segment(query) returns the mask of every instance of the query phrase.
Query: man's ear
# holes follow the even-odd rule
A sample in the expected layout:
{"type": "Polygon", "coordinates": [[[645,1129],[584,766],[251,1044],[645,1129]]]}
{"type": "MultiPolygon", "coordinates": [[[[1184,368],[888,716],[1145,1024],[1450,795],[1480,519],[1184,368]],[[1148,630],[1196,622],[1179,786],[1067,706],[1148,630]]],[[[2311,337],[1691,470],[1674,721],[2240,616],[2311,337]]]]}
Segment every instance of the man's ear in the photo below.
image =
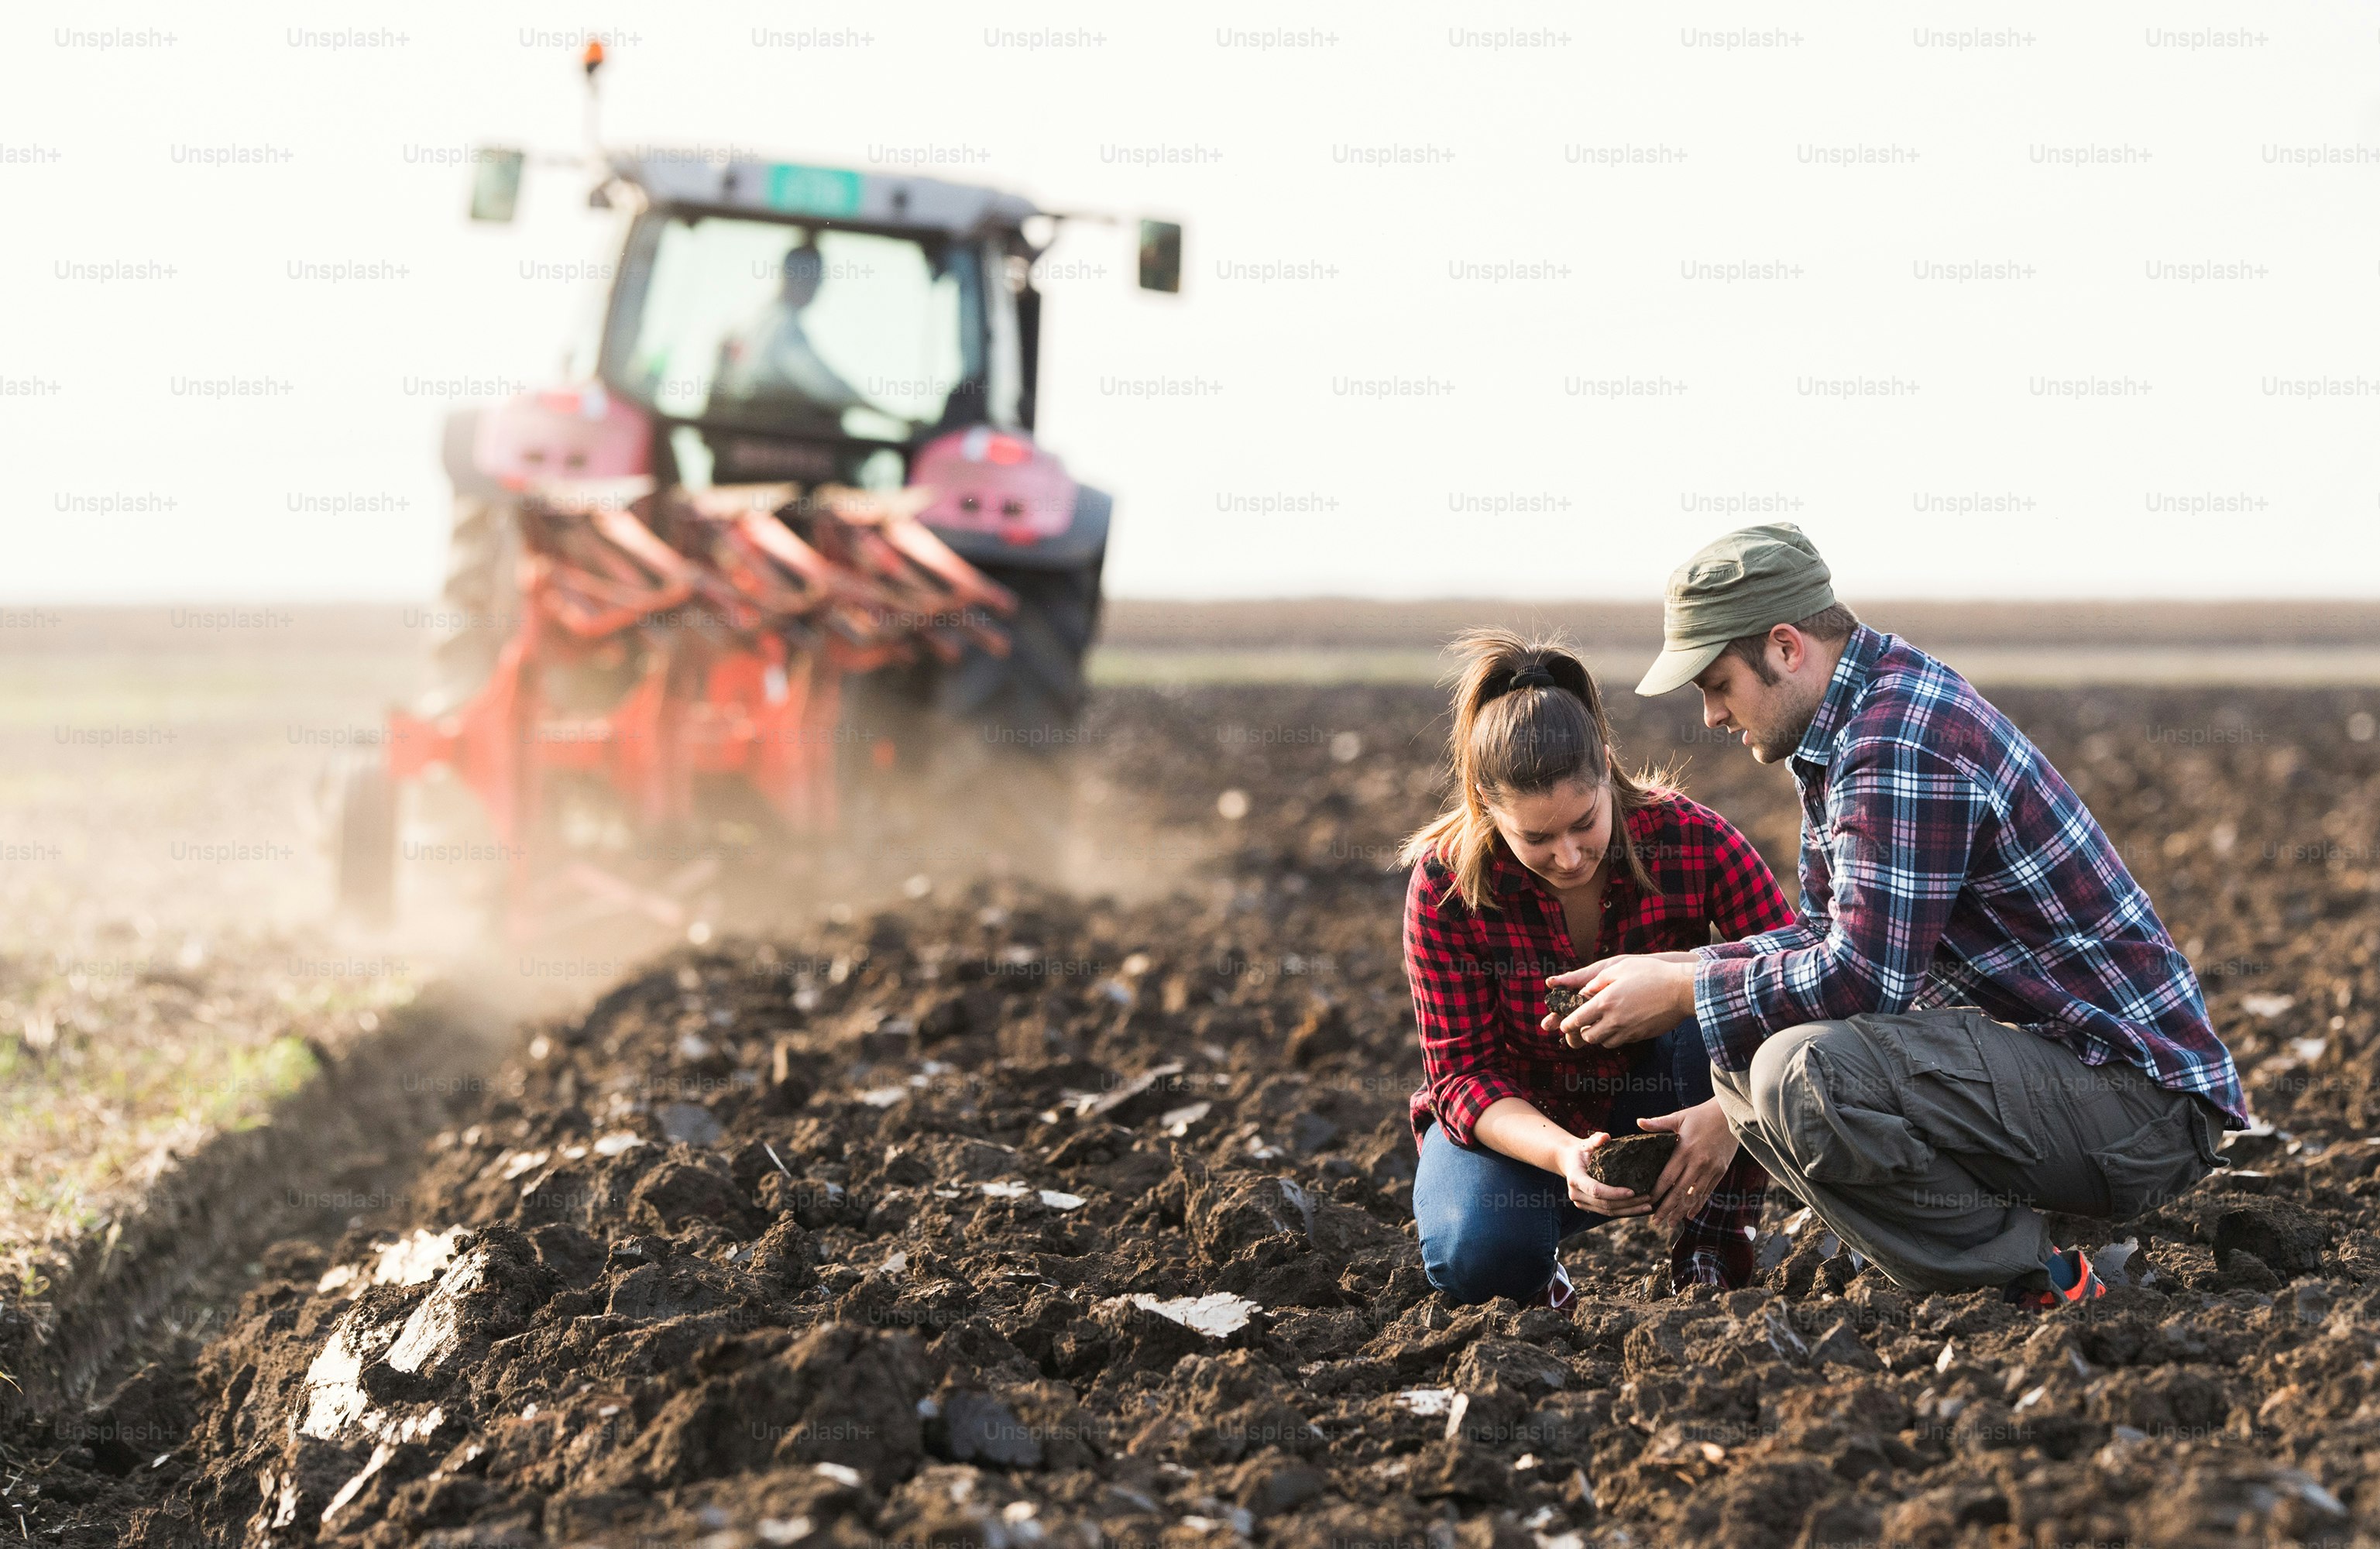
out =
{"type": "Polygon", "coordinates": [[[1807,655],[1805,642],[1798,630],[1788,624],[1781,623],[1772,627],[1768,635],[1768,643],[1777,650],[1783,673],[1790,675],[1797,672],[1807,655]]]}

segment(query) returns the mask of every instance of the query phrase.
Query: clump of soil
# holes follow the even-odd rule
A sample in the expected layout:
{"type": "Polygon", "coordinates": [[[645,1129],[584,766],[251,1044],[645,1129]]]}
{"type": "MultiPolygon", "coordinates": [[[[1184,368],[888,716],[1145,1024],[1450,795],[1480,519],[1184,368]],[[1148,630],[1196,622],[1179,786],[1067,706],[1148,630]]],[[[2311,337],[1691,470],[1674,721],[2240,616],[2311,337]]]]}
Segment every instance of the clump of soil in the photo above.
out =
{"type": "Polygon", "coordinates": [[[1586,997],[1575,990],[1557,986],[1548,986],[1546,992],[1546,1000],[1548,1011],[1558,1019],[1564,1018],[1585,1003],[1586,997]]]}
{"type": "MultiPolygon", "coordinates": [[[[2141,727],[2218,724],[2228,701],[2184,696],[2047,696],[2012,707],[2098,809],[2189,947],[2269,1127],[2231,1146],[2240,1168],[2130,1223],[2058,1222],[2058,1240],[2091,1247],[2114,1289],[2100,1301],[2038,1315],[1985,1291],[1933,1296],[1895,1288],[1775,1190],[1754,1287],[1666,1296],[1656,1228],[1633,1219],[1572,1240],[1572,1309],[1451,1306],[1429,1288],[1412,1231],[1406,1094],[1419,1071],[1396,940],[1402,878],[1381,869],[1392,839],[1428,811],[1431,696],[1340,691],[1135,696],[1105,710],[1102,774],[1212,831],[1217,786],[1251,794],[1223,869],[1146,905],[984,885],[808,931],[674,953],[632,974],[579,1018],[530,1029],[475,1120],[441,1135],[406,1204],[327,1253],[283,1254],[195,1372],[196,1434],[154,1471],[179,1483],[129,1531],[151,1544],[768,1543],[1332,1544],[1715,1544],[2355,1542],[2380,1504],[2374,1338],[2380,1326],[2380,1147],[2367,1144],[2380,947],[2363,862],[2247,864],[2290,830],[2373,832],[2380,749],[2348,741],[2337,696],[2255,697],[2260,739],[2181,744],[2141,727]],[[1232,723],[1362,728],[1372,756],[1341,764],[1326,739],[1218,736],[1232,723]]],[[[1789,855],[1791,792],[1744,762],[1707,760],[1694,791],[1789,855]]],[[[1662,752],[1650,709],[1620,729],[1633,756],[1662,752]]]]}
{"type": "Polygon", "coordinates": [[[1640,1193],[1650,1193],[1680,1144],[1676,1134],[1658,1132],[1610,1138],[1589,1152],[1585,1165],[1588,1174],[1606,1185],[1640,1193]]]}

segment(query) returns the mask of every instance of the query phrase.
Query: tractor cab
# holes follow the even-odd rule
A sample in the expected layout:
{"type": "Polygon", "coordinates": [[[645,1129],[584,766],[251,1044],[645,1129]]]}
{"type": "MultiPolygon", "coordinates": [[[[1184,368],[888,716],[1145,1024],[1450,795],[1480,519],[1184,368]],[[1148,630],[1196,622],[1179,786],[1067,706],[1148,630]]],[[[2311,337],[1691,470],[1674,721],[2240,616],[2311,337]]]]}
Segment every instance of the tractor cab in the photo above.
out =
{"type": "MultiPolygon", "coordinates": [[[[588,383],[524,397],[475,421],[457,488],[478,476],[512,488],[541,478],[646,476],[686,488],[782,482],[891,491],[936,475],[927,522],[975,562],[1078,572],[1104,551],[1107,496],[1074,486],[1057,458],[1033,442],[1042,306],[1031,272],[1060,220],[1018,195],[930,178],[876,175],[794,163],[657,151],[610,159],[595,201],[629,214],[588,383]]],[[[1143,221],[1139,269],[1143,289],[1178,291],[1180,227],[1143,221]]],[[[475,215],[509,219],[508,197],[492,213],[475,200],[475,215]]]]}
{"type": "Polygon", "coordinates": [[[1031,431],[1040,312],[1029,269],[1040,248],[1026,232],[1052,223],[1021,197],[925,178],[875,175],[781,163],[651,157],[613,161],[614,188],[643,205],[629,227],[605,321],[599,369],[603,383],[653,418],[676,474],[688,483],[834,482],[883,490],[905,484],[917,452],[939,436],[977,426],[1025,434],[1031,431]]]}

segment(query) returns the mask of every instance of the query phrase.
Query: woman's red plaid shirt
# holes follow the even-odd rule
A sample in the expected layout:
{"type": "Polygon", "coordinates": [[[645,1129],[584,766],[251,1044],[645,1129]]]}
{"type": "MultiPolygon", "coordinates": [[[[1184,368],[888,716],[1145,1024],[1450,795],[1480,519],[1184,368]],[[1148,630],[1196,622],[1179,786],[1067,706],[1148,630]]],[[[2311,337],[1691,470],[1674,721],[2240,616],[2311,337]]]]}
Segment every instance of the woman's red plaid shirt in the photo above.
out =
{"type": "MultiPolygon", "coordinates": [[[[1604,1128],[1616,1084],[1626,1078],[1629,1052],[1571,1048],[1541,1028],[1547,976],[1613,955],[1688,950],[1788,926],[1796,916],[1767,864],[1748,841],[1720,816],[1674,793],[1626,816],[1626,830],[1654,884],[1646,890],[1616,864],[1608,882],[1598,938],[1588,952],[1576,950],[1559,902],[1498,841],[1487,880],[1494,906],[1475,914],[1460,901],[1450,869],[1432,858],[1412,873],[1403,926],[1404,955],[1420,1032],[1427,1083],[1411,1096],[1411,1114],[1416,1141],[1434,1119],[1457,1144],[1472,1145],[1477,1116],[1500,1097],[1522,1097],[1576,1135],[1604,1128]]],[[[1756,1225],[1765,1179],[1755,1164],[1742,1155],[1682,1235],[1678,1256],[1702,1259],[1692,1278],[1713,1278],[1706,1254],[1725,1261],[1727,1282],[1740,1284],[1750,1267],[1750,1227],[1756,1225]]]]}

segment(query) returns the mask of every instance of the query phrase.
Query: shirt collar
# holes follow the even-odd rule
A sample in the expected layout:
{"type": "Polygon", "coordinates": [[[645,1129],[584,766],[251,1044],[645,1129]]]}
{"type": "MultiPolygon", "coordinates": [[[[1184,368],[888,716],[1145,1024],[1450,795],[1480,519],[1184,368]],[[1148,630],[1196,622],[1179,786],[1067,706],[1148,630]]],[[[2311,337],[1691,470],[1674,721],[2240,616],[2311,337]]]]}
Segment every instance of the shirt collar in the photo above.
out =
{"type": "Polygon", "coordinates": [[[1827,693],[1791,756],[1794,760],[1822,769],[1831,763],[1835,741],[1867,685],[1874,665],[1885,649],[1886,636],[1864,625],[1856,625],[1851,635],[1830,679],[1827,693]]]}

